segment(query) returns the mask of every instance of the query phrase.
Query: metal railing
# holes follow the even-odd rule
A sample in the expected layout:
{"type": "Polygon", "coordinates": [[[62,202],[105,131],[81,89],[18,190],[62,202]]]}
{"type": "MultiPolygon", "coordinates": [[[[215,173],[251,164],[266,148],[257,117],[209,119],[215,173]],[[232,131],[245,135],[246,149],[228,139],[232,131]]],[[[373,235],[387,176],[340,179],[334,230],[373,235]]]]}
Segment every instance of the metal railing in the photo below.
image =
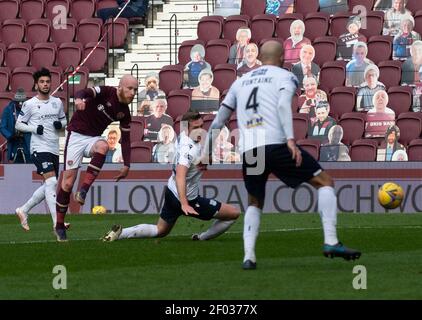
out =
{"type": "Polygon", "coordinates": [[[172,39],[173,41],[172,23],[174,19],[174,21],[174,46],[174,57],[175,65],[177,62],[177,56],[178,52],[177,47],[177,38],[178,34],[177,23],[177,15],[175,14],[173,14],[170,19],[169,24],[170,35],[169,39],[170,51],[170,64],[173,64],[172,56],[173,54],[173,44],[172,39]]]}
{"type": "MultiPolygon", "coordinates": [[[[131,69],[131,75],[134,76],[134,70],[136,70],[136,78],[138,81],[138,87],[139,85],[139,68],[138,64],[134,64],[132,68],[131,69]]],[[[132,115],[134,111],[133,109],[133,105],[135,102],[135,107],[137,112],[137,107],[139,102],[138,99],[138,94],[136,94],[136,96],[132,102],[131,105],[131,113],[132,115]]]]}
{"type": "MultiPolygon", "coordinates": [[[[214,12],[215,8],[215,0],[207,0],[207,16],[211,15],[210,14],[209,6],[211,5],[212,7],[212,13],[214,12]]],[[[245,1],[247,0],[243,0],[245,1]]],[[[252,0],[248,0],[250,1],[252,0]]]]}

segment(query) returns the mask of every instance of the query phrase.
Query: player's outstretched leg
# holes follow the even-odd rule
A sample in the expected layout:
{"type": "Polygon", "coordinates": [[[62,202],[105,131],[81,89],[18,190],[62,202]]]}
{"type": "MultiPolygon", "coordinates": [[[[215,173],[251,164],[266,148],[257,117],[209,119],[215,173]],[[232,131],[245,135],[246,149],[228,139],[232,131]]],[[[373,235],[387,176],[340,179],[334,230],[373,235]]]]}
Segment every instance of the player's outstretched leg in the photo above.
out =
{"type": "Polygon", "coordinates": [[[45,184],[43,184],[37,189],[35,191],[31,197],[25,204],[20,207],[16,208],[15,212],[19,219],[22,227],[25,231],[29,231],[30,229],[28,223],[28,214],[32,208],[33,208],[44,200],[45,196],[45,184]]]}
{"type": "Polygon", "coordinates": [[[336,228],[337,220],[337,199],[333,185],[333,179],[324,171],[317,176],[310,180],[311,184],[318,189],[318,210],[322,220],[324,235],[324,241],[323,252],[324,256],[333,258],[336,257],[341,257],[347,260],[352,260],[359,259],[361,252],[357,250],[346,247],[338,240],[336,228]]]}
{"type": "Polygon", "coordinates": [[[240,211],[236,207],[223,203],[218,213],[213,217],[218,220],[216,220],[207,231],[197,234],[192,234],[192,240],[209,240],[217,237],[227,231],[240,215],[240,211]]]}

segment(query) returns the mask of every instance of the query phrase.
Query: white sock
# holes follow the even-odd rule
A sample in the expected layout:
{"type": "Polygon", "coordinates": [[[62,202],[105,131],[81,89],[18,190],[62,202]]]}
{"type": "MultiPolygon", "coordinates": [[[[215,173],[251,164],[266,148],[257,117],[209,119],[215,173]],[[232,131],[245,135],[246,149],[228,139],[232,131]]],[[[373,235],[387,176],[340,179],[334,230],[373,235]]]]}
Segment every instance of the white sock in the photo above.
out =
{"type": "Polygon", "coordinates": [[[222,220],[216,220],[207,231],[203,232],[199,235],[199,239],[202,240],[209,240],[217,237],[227,231],[235,221],[235,220],[224,221],[222,220]]]}
{"type": "Polygon", "coordinates": [[[158,233],[158,229],[156,225],[148,224],[142,224],[127,228],[123,229],[121,234],[118,239],[133,238],[151,238],[156,237],[158,233]]]}
{"type": "Polygon", "coordinates": [[[29,200],[22,206],[21,207],[22,211],[26,214],[31,210],[37,205],[43,201],[45,197],[45,184],[42,184],[33,194],[29,200]]]}
{"type": "Polygon", "coordinates": [[[56,194],[57,178],[54,176],[45,180],[45,186],[46,184],[45,191],[45,197],[52,219],[53,223],[53,227],[55,227],[57,218],[56,217],[56,194]]]}
{"type": "Polygon", "coordinates": [[[324,235],[324,243],[330,245],[334,245],[338,243],[336,228],[337,218],[337,198],[333,187],[327,186],[318,189],[318,210],[322,220],[324,235]]]}
{"type": "Polygon", "coordinates": [[[260,217],[262,210],[258,208],[253,206],[249,206],[246,211],[244,221],[244,229],[243,233],[244,247],[245,256],[244,257],[244,261],[249,260],[256,262],[255,250],[255,246],[256,240],[258,236],[260,223],[260,217]]]}

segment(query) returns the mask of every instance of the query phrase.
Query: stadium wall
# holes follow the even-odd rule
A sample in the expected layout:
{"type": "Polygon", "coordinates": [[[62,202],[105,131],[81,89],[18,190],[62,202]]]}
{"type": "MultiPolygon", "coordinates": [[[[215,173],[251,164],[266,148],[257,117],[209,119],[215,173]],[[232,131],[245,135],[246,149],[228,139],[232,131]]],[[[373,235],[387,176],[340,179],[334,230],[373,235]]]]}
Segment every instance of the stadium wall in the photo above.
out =
{"type": "MultiPolygon", "coordinates": [[[[378,213],[387,212],[377,202],[377,190],[384,182],[391,181],[401,184],[405,192],[405,198],[400,208],[390,211],[410,213],[422,212],[422,162],[401,162],[383,163],[326,163],[322,166],[335,178],[339,209],[343,212],[358,213],[378,213]]],[[[150,214],[159,212],[164,201],[163,192],[171,172],[170,166],[155,164],[133,164],[129,175],[126,179],[116,183],[113,178],[117,175],[121,165],[110,164],[105,166],[89,193],[83,208],[72,202],[70,207],[71,213],[87,213],[95,205],[103,205],[112,213],[146,213],[150,214]]],[[[32,194],[35,189],[42,183],[42,179],[35,173],[33,165],[0,165],[0,214],[9,214],[14,213],[15,208],[23,204],[32,194]]],[[[240,206],[243,213],[247,205],[247,195],[239,165],[217,165],[205,172],[200,189],[201,194],[208,197],[215,197],[219,200],[240,206]]],[[[267,185],[266,202],[263,212],[278,212],[282,213],[297,212],[317,212],[317,194],[309,185],[303,185],[295,190],[289,189],[274,177],[270,177],[267,185]]],[[[47,205],[43,202],[32,210],[36,213],[47,213],[47,205]]],[[[75,187],[80,185],[84,174],[82,169],[75,187]]]]}

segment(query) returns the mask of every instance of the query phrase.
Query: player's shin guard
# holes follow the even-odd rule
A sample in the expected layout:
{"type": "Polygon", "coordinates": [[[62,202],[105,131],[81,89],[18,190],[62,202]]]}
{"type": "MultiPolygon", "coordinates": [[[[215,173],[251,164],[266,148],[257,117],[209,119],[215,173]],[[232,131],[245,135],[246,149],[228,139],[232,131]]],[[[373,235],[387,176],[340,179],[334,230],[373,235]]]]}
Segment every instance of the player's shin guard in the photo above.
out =
{"type": "Polygon", "coordinates": [[[54,176],[45,180],[45,186],[46,184],[45,191],[45,196],[46,200],[50,213],[52,217],[53,225],[54,227],[56,224],[56,216],[57,218],[56,211],[56,194],[57,178],[54,176]]]}
{"type": "Polygon", "coordinates": [[[324,235],[324,243],[330,245],[334,245],[338,243],[336,228],[337,218],[337,199],[334,188],[329,186],[325,186],[318,189],[318,210],[322,220],[324,235]]]}
{"type": "Polygon", "coordinates": [[[64,191],[61,187],[57,195],[56,204],[56,210],[57,216],[56,229],[63,229],[65,228],[64,224],[66,212],[67,212],[69,203],[70,201],[70,196],[71,192],[64,191]]]}
{"type": "Polygon", "coordinates": [[[246,211],[244,221],[244,229],[243,233],[244,247],[245,256],[244,257],[244,261],[249,260],[256,263],[255,248],[256,240],[258,236],[260,223],[260,218],[262,210],[254,206],[249,206],[246,211]]]}
{"type": "Polygon", "coordinates": [[[99,174],[104,163],[106,158],[106,155],[98,153],[94,153],[91,160],[90,164],[88,166],[84,180],[80,190],[86,193],[87,193],[90,187],[93,183],[99,174]]]}
{"type": "Polygon", "coordinates": [[[235,220],[224,221],[222,220],[216,220],[208,230],[198,235],[199,240],[209,240],[217,237],[227,231],[235,221],[235,220]]]}

